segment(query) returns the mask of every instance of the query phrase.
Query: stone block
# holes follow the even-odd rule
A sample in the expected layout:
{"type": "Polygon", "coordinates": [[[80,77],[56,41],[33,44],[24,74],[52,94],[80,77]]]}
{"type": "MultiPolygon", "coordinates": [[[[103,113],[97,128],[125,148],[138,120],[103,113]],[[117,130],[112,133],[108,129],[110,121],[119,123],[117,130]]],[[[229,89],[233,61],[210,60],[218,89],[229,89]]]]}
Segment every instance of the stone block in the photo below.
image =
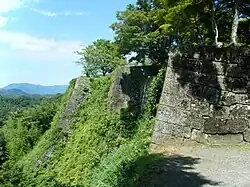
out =
{"type": "Polygon", "coordinates": [[[232,105],[230,108],[230,116],[228,116],[232,119],[235,119],[240,118],[249,120],[250,118],[250,107],[249,105],[245,105],[237,104],[236,105],[232,105]]]}
{"type": "Polygon", "coordinates": [[[218,88],[208,86],[204,86],[202,91],[201,94],[200,98],[204,98],[208,103],[213,104],[217,104],[219,102],[221,94],[221,89],[217,87],[218,88]]]}
{"type": "Polygon", "coordinates": [[[247,76],[247,69],[246,71],[245,67],[241,66],[241,64],[228,64],[225,72],[226,76],[231,77],[242,77],[247,76]]]}
{"type": "Polygon", "coordinates": [[[242,77],[238,78],[234,77],[226,77],[225,80],[226,89],[229,91],[231,91],[235,93],[246,93],[248,92],[247,88],[249,83],[249,80],[246,78],[242,77]]]}
{"type": "Polygon", "coordinates": [[[167,122],[157,120],[155,125],[154,128],[154,132],[164,132],[165,130],[165,126],[169,125],[166,123],[167,122]]]}
{"type": "Polygon", "coordinates": [[[152,143],[156,144],[160,144],[163,143],[165,138],[170,136],[162,133],[163,132],[158,132],[154,131],[152,137],[152,143]]]}
{"type": "Polygon", "coordinates": [[[203,144],[218,145],[225,145],[229,144],[233,145],[242,143],[244,141],[243,136],[242,134],[235,134],[217,135],[213,135],[202,133],[201,131],[197,130],[193,130],[191,136],[190,140],[191,139],[203,144]]]}
{"type": "Polygon", "coordinates": [[[158,121],[160,120],[158,120],[155,125],[153,136],[155,138],[153,138],[154,140],[158,139],[162,139],[162,137],[169,137],[186,138],[190,138],[191,134],[191,129],[188,127],[181,126],[176,124],[172,124],[168,122],[158,121]]]}
{"type": "Polygon", "coordinates": [[[240,133],[244,132],[248,129],[249,125],[249,121],[247,119],[237,118],[235,119],[228,119],[226,125],[227,125],[229,130],[228,132],[231,133],[240,133]]]}
{"type": "Polygon", "coordinates": [[[195,113],[199,115],[199,114],[204,115],[208,115],[209,113],[209,103],[204,100],[199,100],[196,98],[192,98],[191,105],[191,109],[192,113],[195,113]]]}
{"type": "Polygon", "coordinates": [[[206,119],[204,125],[204,133],[211,134],[224,134],[228,133],[229,129],[229,128],[226,124],[226,119],[217,119],[213,117],[210,117],[206,119]]]}
{"type": "Polygon", "coordinates": [[[185,126],[192,128],[190,129],[195,129],[199,130],[203,128],[204,126],[205,119],[200,115],[198,115],[194,113],[190,114],[185,122],[185,126]]]}
{"type": "Polygon", "coordinates": [[[190,107],[191,102],[191,98],[190,98],[187,96],[180,96],[176,94],[164,94],[163,96],[162,94],[161,104],[164,105],[170,106],[178,108],[185,110],[190,110],[191,106],[190,107]]]}
{"type": "Polygon", "coordinates": [[[185,138],[189,139],[191,136],[191,131],[190,127],[181,126],[177,125],[173,125],[171,131],[172,129],[171,135],[174,137],[181,138],[185,138]]]}
{"type": "Polygon", "coordinates": [[[169,122],[169,123],[181,125],[183,126],[190,113],[187,111],[183,110],[168,106],[164,105],[160,105],[158,109],[157,115],[157,119],[161,121],[169,122]]]}
{"type": "Polygon", "coordinates": [[[210,115],[215,118],[223,118],[227,119],[229,116],[231,111],[230,107],[226,106],[215,105],[211,105],[210,108],[210,115]]]}
{"type": "Polygon", "coordinates": [[[243,133],[244,139],[245,141],[250,143],[250,129],[248,129],[243,133]]]}
{"type": "Polygon", "coordinates": [[[164,94],[177,94],[181,92],[182,87],[176,79],[175,80],[169,79],[165,79],[165,81],[163,91],[164,94]]]}
{"type": "Polygon", "coordinates": [[[218,87],[217,84],[218,84],[217,81],[217,77],[219,77],[215,74],[199,74],[198,83],[204,85],[214,87],[218,87]]]}
{"type": "Polygon", "coordinates": [[[233,105],[237,104],[250,105],[250,97],[246,94],[237,94],[232,92],[224,91],[223,91],[221,95],[220,105],[221,104],[227,106],[233,105]]]}
{"type": "Polygon", "coordinates": [[[208,135],[207,135],[203,133],[202,132],[202,131],[194,129],[193,129],[191,134],[191,138],[189,139],[196,141],[200,143],[207,144],[208,142],[208,135]]]}
{"type": "Polygon", "coordinates": [[[187,95],[188,91],[189,91],[189,87],[188,85],[184,85],[180,84],[179,80],[175,79],[170,79],[166,78],[165,81],[162,93],[165,94],[179,95],[181,97],[185,97],[183,96],[187,95]]]}
{"type": "Polygon", "coordinates": [[[214,145],[236,145],[242,143],[244,141],[243,134],[227,134],[225,135],[209,135],[208,138],[208,143],[214,145]]]}
{"type": "Polygon", "coordinates": [[[231,134],[242,133],[248,129],[249,125],[249,121],[246,119],[239,118],[233,119],[219,119],[211,117],[205,120],[204,130],[204,133],[211,134],[231,134]]]}

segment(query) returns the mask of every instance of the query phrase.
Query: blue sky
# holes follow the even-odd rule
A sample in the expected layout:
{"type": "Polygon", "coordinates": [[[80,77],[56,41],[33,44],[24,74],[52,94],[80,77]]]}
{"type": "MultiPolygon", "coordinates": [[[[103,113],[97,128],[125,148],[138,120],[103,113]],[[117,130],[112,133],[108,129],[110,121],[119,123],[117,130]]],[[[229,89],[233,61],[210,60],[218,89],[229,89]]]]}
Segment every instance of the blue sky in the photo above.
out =
{"type": "Polygon", "coordinates": [[[13,83],[18,83],[23,82],[46,85],[68,84],[71,79],[81,75],[82,68],[72,63],[79,58],[74,53],[74,51],[90,44],[95,40],[101,38],[113,39],[113,32],[108,28],[116,19],[116,11],[125,9],[127,4],[136,2],[133,0],[0,0],[0,87],[13,83]]]}

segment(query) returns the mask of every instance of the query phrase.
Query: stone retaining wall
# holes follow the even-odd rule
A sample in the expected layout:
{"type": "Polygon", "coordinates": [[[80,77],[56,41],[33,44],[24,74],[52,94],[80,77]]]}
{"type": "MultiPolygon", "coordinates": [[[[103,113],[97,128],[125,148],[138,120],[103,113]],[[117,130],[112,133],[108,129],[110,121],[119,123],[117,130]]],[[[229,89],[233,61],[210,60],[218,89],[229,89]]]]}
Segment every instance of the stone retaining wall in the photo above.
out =
{"type": "Polygon", "coordinates": [[[170,55],[162,94],[157,114],[157,120],[153,135],[153,143],[159,144],[170,138],[178,138],[194,140],[201,143],[216,144],[237,144],[243,142],[250,142],[250,50],[247,48],[233,49],[225,48],[221,49],[209,48],[203,48],[202,50],[188,54],[175,53],[170,55]]]}

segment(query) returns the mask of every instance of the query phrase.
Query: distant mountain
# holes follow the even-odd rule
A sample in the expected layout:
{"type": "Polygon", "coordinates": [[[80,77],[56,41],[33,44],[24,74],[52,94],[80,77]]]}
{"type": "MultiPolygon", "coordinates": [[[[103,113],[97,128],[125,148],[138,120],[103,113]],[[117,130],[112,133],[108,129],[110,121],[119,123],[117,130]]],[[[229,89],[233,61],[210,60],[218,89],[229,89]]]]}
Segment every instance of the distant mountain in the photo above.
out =
{"type": "Polygon", "coordinates": [[[19,89],[0,89],[0,95],[6,95],[15,96],[28,95],[28,94],[19,89]]]}
{"type": "Polygon", "coordinates": [[[64,93],[66,90],[68,86],[66,85],[47,86],[37,85],[26,83],[15,83],[7,86],[0,90],[8,91],[9,90],[19,90],[26,94],[31,94],[48,95],[54,95],[60,93],[64,93]]]}

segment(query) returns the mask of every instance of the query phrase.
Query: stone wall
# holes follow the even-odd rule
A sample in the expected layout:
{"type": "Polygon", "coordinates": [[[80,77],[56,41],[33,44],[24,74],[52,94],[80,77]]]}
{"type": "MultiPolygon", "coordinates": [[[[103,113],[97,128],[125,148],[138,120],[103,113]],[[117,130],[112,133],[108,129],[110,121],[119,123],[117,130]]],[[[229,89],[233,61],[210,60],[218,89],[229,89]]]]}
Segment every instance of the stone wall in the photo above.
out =
{"type": "Polygon", "coordinates": [[[171,54],[168,63],[164,86],[157,114],[157,121],[154,129],[153,138],[153,143],[158,144],[162,143],[168,139],[177,138],[194,140],[201,143],[210,144],[236,144],[244,142],[250,142],[250,50],[247,48],[234,49],[230,48],[214,49],[216,48],[204,48],[198,51],[188,54],[181,54],[179,53],[171,54]]]}
{"type": "Polygon", "coordinates": [[[130,117],[136,118],[141,116],[144,112],[144,108],[147,97],[147,90],[153,78],[158,74],[159,68],[158,66],[125,66],[119,68],[115,70],[114,74],[111,88],[109,94],[110,107],[112,111],[121,111],[121,113],[130,113],[131,115],[130,117]]]}

